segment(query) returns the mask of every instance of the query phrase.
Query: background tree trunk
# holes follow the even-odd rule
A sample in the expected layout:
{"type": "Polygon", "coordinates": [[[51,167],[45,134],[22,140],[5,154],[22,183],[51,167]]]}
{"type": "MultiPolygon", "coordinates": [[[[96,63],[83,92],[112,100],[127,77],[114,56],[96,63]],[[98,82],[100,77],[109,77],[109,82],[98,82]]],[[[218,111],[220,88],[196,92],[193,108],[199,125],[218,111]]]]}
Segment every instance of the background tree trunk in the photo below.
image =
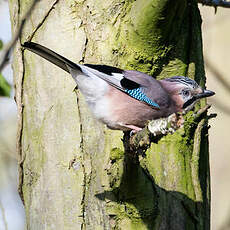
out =
{"type": "MultiPolygon", "coordinates": [[[[75,82],[63,71],[37,56],[21,49],[20,44],[30,40],[46,46],[76,62],[91,63],[102,63],[142,71],[161,78],[177,75],[185,75],[196,80],[202,87],[205,82],[204,74],[200,25],[201,21],[196,1],[190,0],[138,0],[134,1],[112,0],[105,1],[91,0],[41,0],[28,20],[23,33],[15,49],[13,66],[14,70],[19,121],[18,138],[18,151],[21,157],[19,190],[26,209],[27,229],[139,229],[209,229],[210,204],[207,126],[207,119],[204,117],[198,120],[194,119],[191,112],[185,116],[186,121],[184,127],[154,143],[137,159],[134,152],[130,150],[127,136],[120,131],[111,131],[94,119],[89,111],[81,94],[78,90],[74,92],[75,82]]],[[[21,17],[25,13],[32,1],[20,1],[10,0],[10,8],[13,31],[17,27],[21,17]]],[[[206,105],[203,100],[196,108],[206,105]]]]}

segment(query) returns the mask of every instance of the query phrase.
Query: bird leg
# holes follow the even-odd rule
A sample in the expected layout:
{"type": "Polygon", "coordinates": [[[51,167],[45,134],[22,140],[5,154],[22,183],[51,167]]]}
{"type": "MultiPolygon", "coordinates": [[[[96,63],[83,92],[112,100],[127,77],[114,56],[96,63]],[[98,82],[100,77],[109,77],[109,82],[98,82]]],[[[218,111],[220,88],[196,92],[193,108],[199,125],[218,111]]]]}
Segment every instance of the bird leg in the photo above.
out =
{"type": "Polygon", "coordinates": [[[129,131],[131,128],[131,133],[132,135],[142,130],[142,128],[138,127],[139,126],[125,124],[121,123],[118,124],[124,128],[127,128],[129,131]]]}

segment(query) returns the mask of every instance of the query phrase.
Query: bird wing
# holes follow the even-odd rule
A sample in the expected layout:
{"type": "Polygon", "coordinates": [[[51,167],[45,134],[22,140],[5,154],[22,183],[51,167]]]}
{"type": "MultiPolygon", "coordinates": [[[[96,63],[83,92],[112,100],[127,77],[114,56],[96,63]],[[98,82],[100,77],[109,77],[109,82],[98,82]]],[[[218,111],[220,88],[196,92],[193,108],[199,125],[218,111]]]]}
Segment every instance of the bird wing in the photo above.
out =
{"type": "Polygon", "coordinates": [[[78,64],[84,74],[91,77],[95,77],[95,76],[101,79],[102,79],[114,87],[122,91],[125,91],[121,84],[121,80],[125,77],[124,76],[122,73],[123,70],[119,69],[115,67],[105,65],[101,65],[85,64],[84,65],[78,64]]]}
{"type": "Polygon", "coordinates": [[[152,78],[152,80],[158,82],[153,78],[148,75],[138,71],[130,70],[123,70],[116,67],[115,67],[104,65],[85,64],[83,65],[79,65],[84,73],[90,76],[92,73],[95,77],[95,75],[100,78],[101,78],[116,87],[123,91],[126,89],[132,89],[141,87],[145,87],[149,86],[149,82],[152,78]]]}
{"type": "Polygon", "coordinates": [[[79,65],[82,70],[82,72],[89,76],[96,76],[104,80],[110,84],[111,85],[124,92],[130,96],[138,100],[156,108],[159,108],[159,105],[151,99],[151,93],[150,96],[149,98],[145,92],[148,92],[149,87],[150,83],[154,83],[158,84],[157,80],[156,80],[148,75],[140,72],[138,71],[125,71],[118,68],[104,65],[97,65],[87,64],[85,65],[79,65]]]}

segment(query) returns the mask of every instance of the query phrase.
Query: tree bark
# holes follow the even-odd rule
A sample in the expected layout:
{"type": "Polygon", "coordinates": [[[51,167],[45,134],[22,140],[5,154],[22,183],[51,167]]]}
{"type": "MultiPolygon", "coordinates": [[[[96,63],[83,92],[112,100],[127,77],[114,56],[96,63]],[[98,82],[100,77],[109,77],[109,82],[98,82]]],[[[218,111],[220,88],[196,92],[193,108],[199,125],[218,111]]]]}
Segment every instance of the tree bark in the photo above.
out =
{"type": "MultiPolygon", "coordinates": [[[[128,1],[118,0],[99,1],[95,0],[41,0],[28,20],[21,37],[14,51],[14,60],[13,64],[18,110],[18,152],[21,159],[19,163],[20,178],[19,191],[25,206],[27,222],[27,229],[126,229],[153,229],[157,230],[210,229],[210,213],[209,164],[207,128],[207,118],[204,116],[197,120],[190,111],[185,117],[185,125],[177,131],[149,144],[147,150],[140,147],[134,150],[130,145],[128,136],[120,131],[111,131],[93,118],[79,90],[74,91],[75,85],[71,77],[58,68],[30,52],[21,49],[20,44],[30,40],[45,45],[75,62],[108,64],[123,68],[140,70],[160,79],[175,75],[183,75],[194,79],[204,87],[205,81],[202,51],[201,20],[196,0],[132,0],[128,1]]],[[[32,1],[10,0],[11,19],[13,30],[17,27],[21,17],[25,13],[32,1]]],[[[196,110],[205,105],[205,99],[196,106],[196,110]]]]}

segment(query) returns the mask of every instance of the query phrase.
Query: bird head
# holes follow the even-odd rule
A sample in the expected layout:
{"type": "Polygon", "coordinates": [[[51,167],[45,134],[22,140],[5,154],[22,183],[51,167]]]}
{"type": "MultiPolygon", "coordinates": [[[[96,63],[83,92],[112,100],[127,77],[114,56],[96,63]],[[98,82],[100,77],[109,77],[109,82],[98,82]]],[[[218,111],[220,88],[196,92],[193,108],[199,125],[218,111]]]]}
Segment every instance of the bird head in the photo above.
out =
{"type": "Polygon", "coordinates": [[[168,78],[161,80],[162,85],[165,90],[167,91],[174,102],[177,108],[178,113],[179,112],[183,110],[183,109],[186,110],[190,109],[199,99],[212,96],[216,93],[212,91],[204,89],[198,85],[195,81],[189,78],[181,76],[173,76],[175,77],[168,78]]]}

